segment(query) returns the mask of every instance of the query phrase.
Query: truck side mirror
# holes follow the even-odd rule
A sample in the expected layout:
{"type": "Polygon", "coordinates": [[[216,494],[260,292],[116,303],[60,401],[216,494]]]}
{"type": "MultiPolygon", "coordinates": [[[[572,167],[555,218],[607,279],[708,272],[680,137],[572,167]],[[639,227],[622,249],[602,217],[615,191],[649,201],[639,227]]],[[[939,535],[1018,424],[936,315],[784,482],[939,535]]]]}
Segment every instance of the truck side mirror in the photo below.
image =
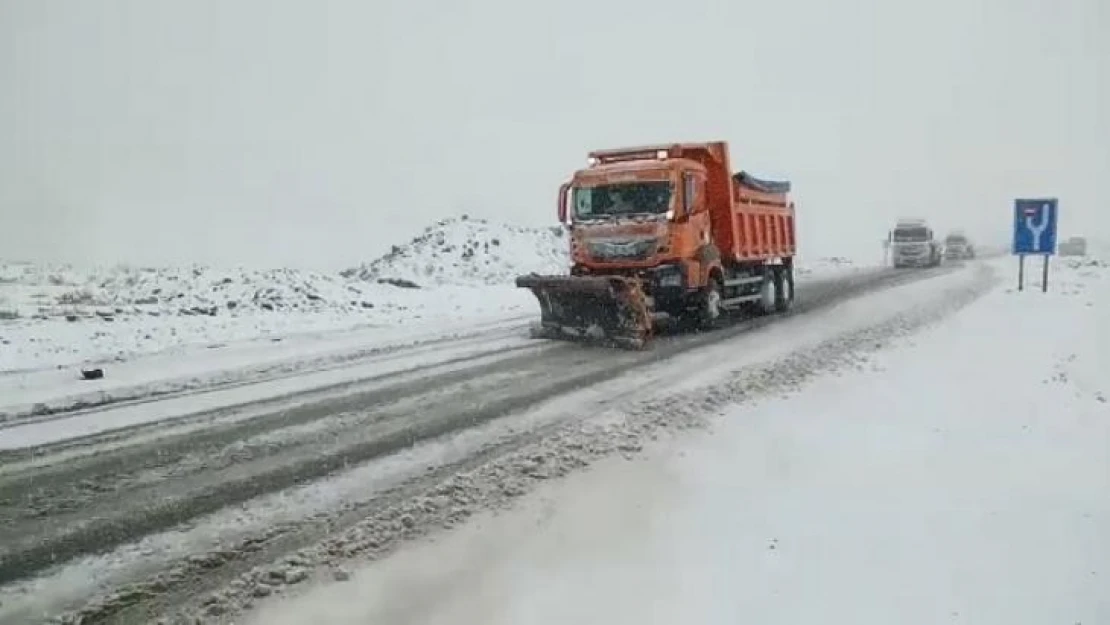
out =
{"type": "Polygon", "coordinates": [[[568,194],[570,187],[570,183],[565,183],[560,186],[558,196],[557,216],[560,223],[567,224],[568,212],[567,204],[568,194]]]}

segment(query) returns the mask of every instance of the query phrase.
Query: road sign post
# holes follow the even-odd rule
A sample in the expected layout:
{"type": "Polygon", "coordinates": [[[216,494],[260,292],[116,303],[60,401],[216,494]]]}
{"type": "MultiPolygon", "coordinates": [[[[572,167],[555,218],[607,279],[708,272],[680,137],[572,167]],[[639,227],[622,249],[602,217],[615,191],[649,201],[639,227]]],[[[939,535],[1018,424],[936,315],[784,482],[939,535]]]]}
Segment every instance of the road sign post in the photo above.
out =
{"type": "Polygon", "coordinates": [[[1014,203],[1013,235],[1011,253],[1019,257],[1018,286],[1019,292],[1024,288],[1024,264],[1025,256],[1038,255],[1043,257],[1042,278],[1042,292],[1047,292],[1049,271],[1049,258],[1056,253],[1058,212],[1058,200],[1054,198],[1043,198],[1039,199],[1017,199],[1014,203]]]}
{"type": "Polygon", "coordinates": [[[1047,292],[1048,285],[1049,271],[1049,255],[1044,255],[1043,259],[1042,276],[1042,292],[1047,292]]]}

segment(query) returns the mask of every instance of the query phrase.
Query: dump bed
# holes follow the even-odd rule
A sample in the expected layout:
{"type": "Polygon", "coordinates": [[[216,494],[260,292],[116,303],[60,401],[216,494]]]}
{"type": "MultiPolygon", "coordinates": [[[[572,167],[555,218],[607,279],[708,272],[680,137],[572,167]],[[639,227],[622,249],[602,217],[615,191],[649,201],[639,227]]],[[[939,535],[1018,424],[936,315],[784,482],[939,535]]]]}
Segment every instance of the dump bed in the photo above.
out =
{"type": "Polygon", "coordinates": [[[732,176],[731,206],[729,212],[713,219],[718,247],[736,261],[792,257],[796,251],[796,238],[793,205],[788,196],[791,186],[789,182],[761,180],[742,171],[732,176]]]}
{"type": "Polygon", "coordinates": [[[791,186],[790,182],[761,179],[744,171],[732,174],[727,143],[722,141],[651,146],[644,150],[664,150],[672,157],[694,160],[703,165],[707,172],[706,192],[711,222],[712,238],[723,258],[735,262],[752,261],[795,256],[796,242],[794,206],[789,197],[791,186]]]}
{"type": "Polygon", "coordinates": [[[710,170],[709,201],[714,242],[724,257],[735,262],[740,262],[792,257],[796,252],[796,237],[794,207],[789,195],[791,184],[785,181],[771,181],[759,178],[743,170],[732,175],[726,145],[721,141],[720,153],[723,157],[715,163],[706,165],[710,170]],[[725,185],[712,183],[724,178],[725,185]],[[714,197],[715,191],[720,197],[714,197]]]}

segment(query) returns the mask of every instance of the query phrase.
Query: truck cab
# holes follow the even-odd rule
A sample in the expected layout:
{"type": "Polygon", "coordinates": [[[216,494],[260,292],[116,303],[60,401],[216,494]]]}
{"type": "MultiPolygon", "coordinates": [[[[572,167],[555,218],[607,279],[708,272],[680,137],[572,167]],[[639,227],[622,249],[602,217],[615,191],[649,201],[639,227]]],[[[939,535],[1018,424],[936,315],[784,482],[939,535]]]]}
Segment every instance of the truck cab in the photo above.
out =
{"type": "Polygon", "coordinates": [[[559,200],[560,220],[570,228],[571,275],[618,275],[640,278],[646,295],[660,308],[682,308],[689,292],[698,287],[706,270],[695,258],[696,248],[711,225],[703,193],[709,174],[701,163],[663,149],[645,148],[643,152],[635,150],[589,153],[588,168],[576,171],[570,181],[560,187],[559,200]]]}
{"type": "Polygon", "coordinates": [[[940,264],[942,255],[940,243],[936,240],[934,232],[924,219],[900,219],[889,234],[892,263],[895,268],[910,267],[933,267],[940,264]]]}
{"type": "Polygon", "coordinates": [[[559,218],[571,231],[571,273],[587,275],[594,272],[639,274],[677,261],[690,255],[689,246],[695,241],[687,233],[708,228],[708,216],[704,208],[704,198],[697,197],[697,189],[704,187],[707,174],[701,163],[684,158],[671,158],[665,151],[657,150],[648,155],[633,152],[609,156],[590,153],[589,168],[576,171],[571,181],[561,186],[559,196],[559,218]]]}
{"type": "Polygon", "coordinates": [[[973,259],[975,256],[974,248],[968,237],[960,231],[955,231],[948,234],[945,240],[945,258],[951,260],[958,260],[973,259]]]}

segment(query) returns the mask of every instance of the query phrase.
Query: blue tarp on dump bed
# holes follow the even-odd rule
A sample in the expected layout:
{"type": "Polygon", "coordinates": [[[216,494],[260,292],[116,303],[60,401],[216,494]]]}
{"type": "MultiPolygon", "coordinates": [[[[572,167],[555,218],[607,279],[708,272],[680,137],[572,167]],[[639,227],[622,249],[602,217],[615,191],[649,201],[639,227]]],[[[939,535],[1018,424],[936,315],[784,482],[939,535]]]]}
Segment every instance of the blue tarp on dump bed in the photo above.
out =
{"type": "Polygon", "coordinates": [[[791,183],[788,181],[772,181],[762,180],[750,175],[746,172],[742,171],[733,176],[734,181],[739,184],[764,193],[789,193],[791,189],[791,183]]]}

